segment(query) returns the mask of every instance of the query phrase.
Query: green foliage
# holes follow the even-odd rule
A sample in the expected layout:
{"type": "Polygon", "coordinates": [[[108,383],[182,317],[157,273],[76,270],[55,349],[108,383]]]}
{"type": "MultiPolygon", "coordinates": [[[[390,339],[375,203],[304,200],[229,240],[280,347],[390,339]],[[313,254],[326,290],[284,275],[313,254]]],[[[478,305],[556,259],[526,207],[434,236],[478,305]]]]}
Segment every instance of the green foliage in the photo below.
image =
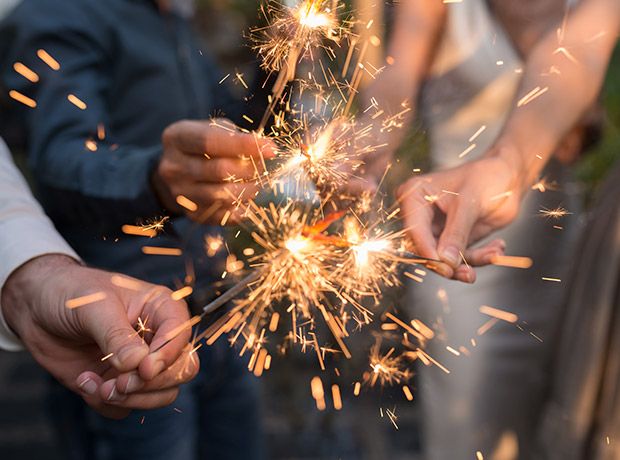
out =
{"type": "Polygon", "coordinates": [[[590,194],[601,181],[614,163],[620,156],[620,44],[614,51],[601,95],[601,101],[605,111],[602,138],[600,142],[587,152],[577,166],[577,175],[586,185],[590,194]]]}

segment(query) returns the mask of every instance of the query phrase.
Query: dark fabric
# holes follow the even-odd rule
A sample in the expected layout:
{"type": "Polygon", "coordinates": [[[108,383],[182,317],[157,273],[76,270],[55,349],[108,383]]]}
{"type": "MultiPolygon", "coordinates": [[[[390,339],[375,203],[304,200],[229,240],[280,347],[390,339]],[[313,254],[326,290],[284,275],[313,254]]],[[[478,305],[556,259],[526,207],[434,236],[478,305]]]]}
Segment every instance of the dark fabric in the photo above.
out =
{"type": "MultiPolygon", "coordinates": [[[[30,163],[37,182],[40,200],[60,231],[87,263],[176,288],[195,279],[193,305],[199,307],[212,295],[212,278],[223,270],[217,259],[206,257],[203,237],[220,229],[197,225],[182,217],[170,219],[163,234],[152,239],[121,234],[121,226],[160,216],[163,212],[151,188],[150,178],[162,152],[161,133],[170,124],[183,118],[204,119],[216,114],[238,120],[242,112],[253,116],[243,103],[234,103],[225,88],[217,83],[223,77],[192,35],[188,22],[177,15],[161,13],[153,0],[25,0],[0,25],[0,80],[5,90],[15,89],[38,101],[35,110],[10,101],[10,112],[3,117],[24,124],[30,163]],[[143,255],[144,245],[182,248],[184,257],[143,255]],[[39,73],[40,81],[34,85],[12,70],[17,60],[39,73]],[[59,71],[52,70],[36,56],[39,49],[46,51],[60,63],[59,71]],[[87,104],[86,110],[81,110],[67,100],[72,93],[87,104]],[[88,139],[97,140],[97,151],[91,152],[84,146],[88,139]],[[98,124],[105,126],[105,140],[97,139],[98,124]]],[[[177,413],[170,408],[144,412],[144,426],[135,417],[123,422],[105,420],[91,412],[76,395],[69,398],[78,403],[61,405],[54,414],[68,458],[125,459],[140,459],[177,458],[187,460],[198,458],[203,442],[209,442],[207,458],[260,458],[260,431],[253,379],[225,340],[215,346],[205,346],[199,351],[203,365],[199,378],[183,388],[178,404],[186,414],[177,413]]]]}
{"type": "Polygon", "coordinates": [[[211,347],[203,347],[197,351],[201,361],[201,371],[194,380],[181,388],[181,392],[172,406],[150,411],[134,411],[128,418],[121,420],[106,419],[84,405],[80,397],[54,381],[49,399],[49,409],[55,421],[54,427],[66,460],[188,460],[201,459],[260,460],[263,456],[263,438],[260,429],[260,411],[254,378],[248,371],[242,358],[229,352],[228,342],[218,341],[211,347]]]}
{"type": "MultiPolygon", "coordinates": [[[[196,41],[187,22],[176,14],[163,14],[152,0],[25,0],[0,24],[0,64],[2,84],[6,90],[15,89],[37,100],[37,109],[30,109],[14,101],[10,102],[11,111],[4,118],[25,122],[29,157],[43,205],[63,235],[88,263],[171,286],[178,285],[185,276],[187,261],[179,257],[145,257],[140,251],[145,239],[121,235],[120,227],[163,214],[151,187],[150,178],[161,154],[160,137],[166,126],[183,118],[204,119],[217,113],[239,121],[241,113],[253,114],[243,103],[234,103],[227,90],[217,83],[222,77],[205,50],[196,41]],[[15,61],[23,62],[41,76],[39,83],[32,84],[12,69],[15,61]],[[44,49],[61,64],[60,71],[53,71],[36,56],[38,49],[44,49]],[[97,152],[88,151],[84,145],[88,139],[97,139],[98,124],[105,126],[106,140],[98,141],[97,152]],[[80,110],[66,99],[72,93],[88,104],[86,110],[80,110]]],[[[148,244],[182,248],[191,255],[199,283],[213,267],[203,254],[203,236],[209,229],[192,225],[183,217],[171,220],[166,234],[148,244]]]]}
{"type": "Polygon", "coordinates": [[[572,266],[573,270],[568,296],[560,325],[560,341],[554,357],[554,382],[545,412],[540,434],[541,453],[537,458],[552,460],[614,460],[620,458],[620,344],[620,163],[609,176],[590,215],[588,225],[579,251],[572,266]]]}

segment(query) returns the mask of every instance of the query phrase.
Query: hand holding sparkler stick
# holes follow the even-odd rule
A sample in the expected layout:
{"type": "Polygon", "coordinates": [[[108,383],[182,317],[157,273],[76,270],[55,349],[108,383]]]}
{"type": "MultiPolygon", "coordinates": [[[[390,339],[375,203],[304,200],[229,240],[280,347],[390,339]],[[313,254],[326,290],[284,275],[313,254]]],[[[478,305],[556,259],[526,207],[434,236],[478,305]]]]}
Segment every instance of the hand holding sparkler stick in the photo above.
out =
{"type": "Polygon", "coordinates": [[[257,177],[264,169],[264,160],[274,156],[274,146],[272,142],[255,134],[239,132],[230,121],[219,119],[209,121],[180,121],[169,126],[164,132],[162,139],[164,150],[162,158],[153,178],[156,189],[162,202],[167,209],[184,212],[191,218],[202,223],[219,223],[223,221],[236,222],[241,218],[236,211],[240,203],[254,198],[258,190],[257,177]]]}
{"type": "Polygon", "coordinates": [[[186,351],[191,329],[183,328],[170,340],[165,339],[170,331],[187,322],[188,312],[185,303],[173,300],[170,290],[134,279],[84,267],[69,257],[57,255],[46,255],[29,261],[17,270],[6,283],[2,295],[2,307],[6,320],[17,333],[37,361],[65,386],[79,394],[91,406],[104,415],[115,418],[125,417],[132,409],[145,409],[162,407],[171,403],[176,397],[179,385],[192,379],[198,371],[198,361],[186,351]]]}
{"type": "Polygon", "coordinates": [[[400,187],[399,195],[407,228],[414,245],[421,255],[442,260],[434,269],[444,276],[471,283],[475,280],[474,266],[490,264],[497,255],[502,255],[505,245],[502,240],[494,240],[480,248],[469,247],[493,231],[510,223],[516,216],[519,208],[522,191],[515,173],[505,161],[499,158],[490,157],[474,161],[452,169],[414,177],[400,187]],[[437,224],[444,219],[446,224],[437,224]]]}

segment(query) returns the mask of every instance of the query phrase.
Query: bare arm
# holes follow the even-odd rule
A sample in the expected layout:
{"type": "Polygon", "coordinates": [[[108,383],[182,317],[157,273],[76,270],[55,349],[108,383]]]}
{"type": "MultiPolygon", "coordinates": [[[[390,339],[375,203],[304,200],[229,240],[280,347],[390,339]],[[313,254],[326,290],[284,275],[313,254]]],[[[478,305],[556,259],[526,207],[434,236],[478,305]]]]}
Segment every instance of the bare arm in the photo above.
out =
{"type": "Polygon", "coordinates": [[[583,115],[598,95],[608,64],[610,56],[617,41],[620,30],[620,0],[583,0],[568,16],[564,23],[560,22],[545,34],[527,57],[524,75],[515,104],[501,133],[488,155],[505,157],[520,173],[523,188],[529,186],[537,177],[563,137],[583,115]],[[531,94],[535,97],[528,103],[527,94],[531,94]],[[538,87],[538,92],[531,93],[538,87]]]}
{"type": "MultiPolygon", "coordinates": [[[[421,85],[427,74],[432,55],[444,24],[446,11],[445,5],[440,1],[416,0],[408,0],[399,3],[395,8],[395,20],[393,33],[387,51],[386,67],[369,86],[362,97],[360,105],[365,108],[371,104],[371,97],[376,100],[380,109],[387,115],[393,115],[403,111],[403,105],[413,108],[421,85]]],[[[373,124],[374,145],[388,145],[377,150],[366,162],[366,174],[370,179],[381,177],[388,162],[404,136],[405,129],[398,129],[388,132],[382,131],[380,122],[373,124]]],[[[411,121],[413,110],[404,115],[403,121],[405,126],[411,121]]],[[[362,116],[361,123],[371,122],[362,116]]]]}
{"type": "MultiPolygon", "coordinates": [[[[579,6],[569,14],[560,33],[556,34],[555,28],[549,30],[527,56],[523,79],[519,95],[498,139],[484,156],[458,167],[413,178],[401,186],[399,192],[403,213],[413,241],[421,255],[433,258],[439,257],[446,264],[439,267],[442,275],[470,282],[474,281],[475,273],[469,266],[462,264],[462,256],[470,245],[509,223],[517,216],[521,200],[531,183],[535,180],[565,134],[577,122],[599,93],[611,53],[617,40],[620,26],[620,2],[616,0],[583,0],[579,6]],[[430,204],[425,197],[439,197],[430,204]],[[452,194],[445,194],[441,190],[451,190],[452,194]]],[[[469,265],[489,263],[497,251],[481,251],[469,265]]]]}

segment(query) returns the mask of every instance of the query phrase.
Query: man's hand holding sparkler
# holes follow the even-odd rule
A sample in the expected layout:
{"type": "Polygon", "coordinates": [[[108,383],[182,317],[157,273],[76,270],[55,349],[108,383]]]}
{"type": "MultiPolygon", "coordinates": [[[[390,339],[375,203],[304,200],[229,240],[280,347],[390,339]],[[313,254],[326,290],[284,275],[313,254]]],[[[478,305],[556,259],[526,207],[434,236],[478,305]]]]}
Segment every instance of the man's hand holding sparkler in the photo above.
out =
{"type": "Polygon", "coordinates": [[[168,209],[187,213],[192,219],[202,223],[238,222],[241,218],[238,208],[240,203],[254,199],[259,189],[259,172],[264,170],[264,160],[274,156],[274,147],[272,142],[255,134],[240,132],[230,121],[219,119],[210,121],[180,121],[169,126],[163,133],[162,140],[164,151],[158,168],[153,177],[153,181],[161,201],[168,209]]]}
{"type": "Polygon", "coordinates": [[[19,336],[35,359],[66,387],[81,395],[86,402],[107,417],[120,418],[128,415],[131,409],[149,409],[170,405],[176,398],[180,385],[192,379],[197,373],[199,366],[198,358],[189,347],[190,331],[188,310],[183,302],[173,300],[168,289],[130,278],[84,267],[71,258],[59,255],[46,255],[29,261],[13,273],[3,288],[1,301],[6,321],[19,336]]]}

